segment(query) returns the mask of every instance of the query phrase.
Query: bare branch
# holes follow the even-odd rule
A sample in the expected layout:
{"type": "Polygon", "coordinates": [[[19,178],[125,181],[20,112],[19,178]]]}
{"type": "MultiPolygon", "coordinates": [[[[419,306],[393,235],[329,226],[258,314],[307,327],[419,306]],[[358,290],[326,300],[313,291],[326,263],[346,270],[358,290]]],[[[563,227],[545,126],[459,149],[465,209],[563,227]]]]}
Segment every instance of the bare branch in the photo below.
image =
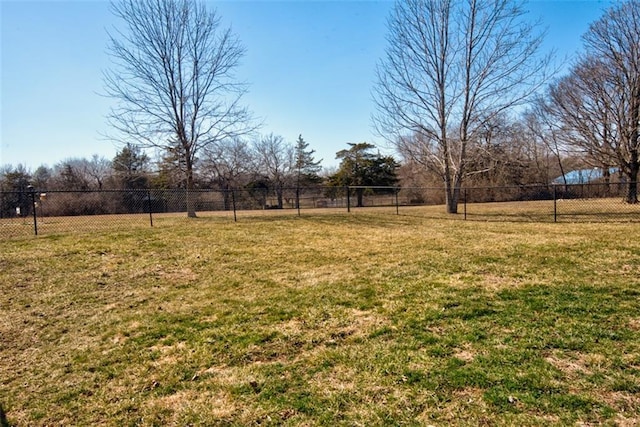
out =
{"type": "Polygon", "coordinates": [[[229,29],[221,29],[218,16],[196,0],[121,0],[112,4],[112,12],[125,23],[126,29],[109,35],[109,51],[114,67],[104,72],[104,81],[107,94],[119,102],[108,115],[108,121],[115,131],[114,139],[122,142],[174,151],[184,157],[188,189],[193,187],[193,166],[199,151],[225,138],[236,137],[254,129],[250,112],[239,103],[246,90],[246,85],[234,81],[234,71],[246,50],[229,29]]]}
{"type": "Polygon", "coordinates": [[[547,81],[550,57],[538,57],[543,35],[535,32],[536,27],[524,20],[525,13],[520,3],[508,0],[406,0],[397,3],[388,23],[389,32],[387,54],[377,67],[377,83],[373,96],[378,110],[373,119],[377,131],[406,155],[440,175],[445,183],[449,212],[456,212],[460,185],[467,172],[469,145],[474,143],[485,125],[515,106],[521,105],[547,81]]]}

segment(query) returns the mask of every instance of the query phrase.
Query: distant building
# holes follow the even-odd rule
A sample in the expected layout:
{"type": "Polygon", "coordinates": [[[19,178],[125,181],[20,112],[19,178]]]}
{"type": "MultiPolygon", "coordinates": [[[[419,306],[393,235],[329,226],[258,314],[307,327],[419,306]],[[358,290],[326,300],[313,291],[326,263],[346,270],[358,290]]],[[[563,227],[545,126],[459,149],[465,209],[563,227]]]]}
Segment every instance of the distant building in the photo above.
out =
{"type": "MultiPolygon", "coordinates": [[[[584,184],[599,180],[604,177],[603,169],[599,168],[595,168],[591,169],[585,169],[575,170],[567,173],[563,176],[555,178],[552,182],[554,184],[564,184],[566,179],[566,184],[584,184]]],[[[616,168],[609,168],[609,174],[612,175],[619,170],[616,168]]]]}

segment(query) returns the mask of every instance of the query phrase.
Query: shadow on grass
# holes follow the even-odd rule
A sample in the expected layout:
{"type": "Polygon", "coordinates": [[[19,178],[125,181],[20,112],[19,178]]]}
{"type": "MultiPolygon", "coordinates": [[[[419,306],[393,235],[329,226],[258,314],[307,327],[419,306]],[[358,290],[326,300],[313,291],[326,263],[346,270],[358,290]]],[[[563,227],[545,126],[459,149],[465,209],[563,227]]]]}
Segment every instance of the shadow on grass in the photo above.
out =
{"type": "Polygon", "coordinates": [[[0,427],[10,427],[10,425],[8,421],[2,404],[0,402],[0,427]]]}

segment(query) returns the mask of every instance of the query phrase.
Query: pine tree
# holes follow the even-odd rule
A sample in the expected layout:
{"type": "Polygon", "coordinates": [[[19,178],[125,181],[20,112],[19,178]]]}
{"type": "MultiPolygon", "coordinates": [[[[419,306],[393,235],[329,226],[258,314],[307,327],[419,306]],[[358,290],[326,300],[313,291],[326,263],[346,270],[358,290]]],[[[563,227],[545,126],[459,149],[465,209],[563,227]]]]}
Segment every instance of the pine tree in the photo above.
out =
{"type": "Polygon", "coordinates": [[[116,155],[112,161],[112,167],[115,173],[118,178],[123,189],[139,189],[147,187],[148,183],[147,171],[148,157],[139,147],[131,144],[126,144],[116,155]]]}
{"type": "Polygon", "coordinates": [[[318,174],[322,168],[320,166],[322,159],[316,162],[313,156],[316,150],[308,150],[309,144],[303,139],[301,133],[296,141],[295,150],[295,167],[297,175],[297,186],[298,188],[311,185],[318,184],[323,180],[318,174]]]}

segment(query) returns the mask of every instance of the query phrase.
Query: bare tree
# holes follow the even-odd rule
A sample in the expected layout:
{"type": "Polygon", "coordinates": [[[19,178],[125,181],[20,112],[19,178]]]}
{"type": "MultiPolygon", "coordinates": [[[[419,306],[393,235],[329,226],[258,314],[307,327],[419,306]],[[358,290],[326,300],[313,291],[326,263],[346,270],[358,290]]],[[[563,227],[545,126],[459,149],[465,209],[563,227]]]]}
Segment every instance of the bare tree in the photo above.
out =
{"type": "Polygon", "coordinates": [[[542,97],[538,97],[532,104],[531,108],[522,116],[527,130],[531,138],[535,141],[539,141],[553,156],[558,167],[559,173],[565,187],[565,191],[567,191],[567,183],[565,166],[563,161],[567,154],[568,150],[566,143],[562,126],[556,119],[546,99],[542,97]]]}
{"type": "Polygon", "coordinates": [[[94,154],[91,159],[86,161],[85,166],[85,173],[95,181],[98,190],[102,190],[105,184],[105,180],[111,177],[112,173],[112,165],[111,161],[103,157],[94,154]]]}
{"type": "Polygon", "coordinates": [[[207,148],[204,153],[202,161],[202,168],[205,172],[206,176],[222,190],[228,190],[242,185],[242,181],[251,175],[255,174],[255,165],[256,161],[249,145],[247,141],[241,138],[233,138],[224,140],[207,148]]]}
{"type": "Polygon", "coordinates": [[[53,182],[54,180],[56,189],[72,191],[85,191],[93,189],[91,183],[91,178],[86,172],[86,166],[87,160],[83,158],[68,158],[57,163],[54,167],[53,182]]]}
{"type": "Polygon", "coordinates": [[[207,148],[204,152],[202,163],[202,170],[206,178],[220,189],[223,190],[225,209],[230,209],[232,200],[230,191],[242,186],[248,182],[250,176],[255,175],[255,161],[249,145],[244,139],[238,138],[231,138],[219,142],[207,148]]]}
{"type": "Polygon", "coordinates": [[[276,194],[278,208],[283,208],[284,187],[290,183],[295,171],[295,151],[293,146],[285,142],[282,136],[271,134],[263,136],[254,142],[254,155],[258,164],[258,169],[262,175],[266,177],[276,194]]]}
{"type": "Polygon", "coordinates": [[[397,3],[388,23],[389,31],[387,52],[377,69],[377,81],[374,97],[377,107],[374,122],[379,133],[384,136],[402,152],[440,175],[445,185],[447,212],[456,214],[461,185],[467,172],[469,146],[478,140],[478,134],[493,118],[522,103],[545,82],[549,58],[537,58],[543,35],[535,33],[535,25],[525,22],[522,4],[506,0],[405,0],[397,3]]]}
{"type": "MultiPolygon", "coordinates": [[[[114,63],[114,68],[105,72],[105,83],[107,94],[119,101],[108,117],[110,123],[119,133],[121,142],[133,142],[144,147],[153,147],[180,153],[185,167],[187,189],[192,189],[194,184],[193,172],[197,153],[219,140],[249,132],[250,113],[238,103],[246,90],[244,85],[235,82],[233,73],[245,51],[230,29],[220,29],[220,20],[214,11],[208,11],[205,5],[195,0],[122,0],[112,4],[113,13],[126,24],[126,31],[116,30],[110,37],[109,52],[114,63]]],[[[194,207],[188,203],[188,216],[195,216],[194,207]]]]}
{"type": "Polygon", "coordinates": [[[638,203],[637,179],[640,168],[639,148],[640,142],[640,3],[632,0],[615,6],[606,12],[602,18],[592,24],[584,37],[586,54],[571,70],[569,74],[551,87],[549,94],[548,108],[562,124],[566,140],[596,162],[595,166],[602,167],[606,173],[612,165],[618,166],[628,181],[627,193],[624,200],[629,203],[638,203]]]}
{"type": "Polygon", "coordinates": [[[607,81],[603,73],[605,65],[598,59],[590,57],[585,57],[571,69],[571,73],[549,86],[548,98],[539,108],[540,117],[545,118],[547,125],[556,144],[565,146],[567,150],[577,150],[591,167],[602,167],[604,171],[608,171],[610,166],[615,163],[615,144],[617,129],[613,121],[613,108],[617,104],[615,91],[607,81]]]}
{"type": "Polygon", "coordinates": [[[49,178],[58,188],[66,190],[102,190],[111,177],[113,173],[111,161],[103,157],[94,154],[91,159],[74,157],[65,159],[56,164],[50,174],[49,178]]]}
{"type": "Polygon", "coordinates": [[[495,116],[492,121],[484,123],[483,129],[478,129],[476,141],[468,147],[468,160],[466,164],[467,174],[467,180],[474,185],[503,186],[528,184],[530,165],[524,149],[524,136],[519,122],[511,120],[507,115],[495,116]]]}

